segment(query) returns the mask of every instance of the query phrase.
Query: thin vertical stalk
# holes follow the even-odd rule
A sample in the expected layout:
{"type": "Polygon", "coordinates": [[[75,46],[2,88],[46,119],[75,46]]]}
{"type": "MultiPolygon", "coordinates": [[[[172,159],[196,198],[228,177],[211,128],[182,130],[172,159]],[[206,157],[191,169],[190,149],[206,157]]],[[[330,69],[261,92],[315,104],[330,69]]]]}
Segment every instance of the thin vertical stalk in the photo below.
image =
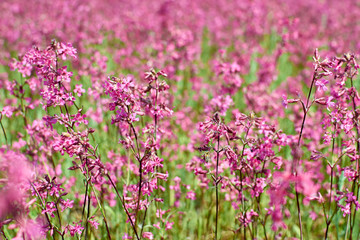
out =
{"type": "MultiPolygon", "coordinates": [[[[142,175],[143,175],[142,173],[143,169],[142,171],[143,164],[142,163],[142,158],[139,162],[139,173],[140,177],[139,182],[138,197],[136,209],[135,214],[135,226],[136,226],[138,218],[138,212],[140,208],[140,202],[142,191],[142,180],[143,182],[142,175]]],[[[141,234],[140,237],[141,239],[141,234]]]]}
{"type": "Polygon", "coordinates": [[[88,185],[88,181],[86,181],[85,194],[84,199],[84,203],[82,213],[82,221],[83,219],[85,214],[85,210],[87,201],[88,185]]]}
{"type": "Polygon", "coordinates": [[[2,122],[2,116],[4,116],[0,113],[1,114],[0,117],[0,123],[4,136],[7,147],[8,145],[8,141],[5,129],[2,122]]]}
{"type": "MultiPolygon", "coordinates": [[[[245,203],[244,199],[243,186],[242,182],[243,180],[242,172],[241,172],[243,168],[241,167],[239,170],[239,176],[241,184],[240,189],[241,193],[241,197],[242,207],[243,208],[242,213],[245,218],[246,216],[245,203]]],[[[247,139],[250,129],[252,126],[252,121],[249,126],[248,125],[247,130],[244,138],[242,151],[241,153],[240,160],[241,162],[244,156],[244,151],[247,144],[247,142],[246,144],[247,139]]],[[[243,234],[245,240],[246,238],[246,227],[243,227],[243,234]]]]}
{"type": "MultiPolygon", "coordinates": [[[[156,142],[157,132],[157,121],[158,123],[157,115],[157,111],[155,111],[154,122],[155,126],[153,127],[155,128],[154,131],[154,138],[156,142]]],[[[155,92],[156,90],[155,103],[155,110],[157,110],[157,106],[158,92],[158,81],[156,78],[156,85],[155,92]]]]}
{"type": "MultiPolygon", "coordinates": [[[[336,164],[337,160],[334,165],[330,165],[331,170],[330,183],[330,191],[329,204],[328,215],[327,217],[325,212],[324,211],[326,222],[326,227],[325,236],[325,240],[327,239],[329,229],[330,223],[331,225],[332,217],[330,220],[330,214],[332,198],[333,180],[333,169],[336,164]]],[[[333,158],[335,146],[335,138],[336,126],[336,122],[334,125],[334,132],[332,144],[332,153],[331,155],[333,158]]]]}
{"type": "Polygon", "coordinates": [[[140,232],[140,236],[142,236],[145,222],[146,217],[148,208],[146,207],[144,215],[142,222],[142,224],[140,232]]]}
{"type": "MultiPolygon", "coordinates": [[[[333,183],[333,166],[331,166],[331,176],[330,191],[329,208],[329,212],[328,216],[329,216],[331,208],[332,191],[333,183]]],[[[331,219],[325,215],[326,221],[326,225],[325,240],[327,239],[329,227],[331,223],[332,217],[331,219]]]]}
{"type": "Polygon", "coordinates": [[[140,239],[137,232],[136,227],[133,222],[130,214],[125,205],[124,199],[121,197],[116,186],[112,180],[109,174],[106,174],[106,175],[108,178],[110,182],[114,188],[118,197],[120,200],[127,215],[132,227],[137,239],[140,240],[140,239]]]}
{"type": "MultiPolygon", "coordinates": [[[[351,214],[350,215],[349,213],[346,227],[345,238],[343,239],[347,239],[348,232],[349,228],[349,222],[351,214]]],[[[349,239],[351,239],[350,237],[349,239]]]]}
{"type": "MultiPolygon", "coordinates": [[[[142,180],[143,170],[143,166],[142,162],[143,162],[141,157],[137,134],[133,125],[129,122],[130,127],[133,132],[135,139],[137,150],[137,155],[134,150],[136,159],[138,160],[139,164],[139,178],[138,195],[137,204],[135,212],[135,227],[136,227],[138,219],[138,213],[140,206],[140,202],[142,191],[142,186],[143,178],[142,180]]],[[[140,234],[140,238],[141,240],[141,236],[140,234]]]]}
{"type": "MultiPolygon", "coordinates": [[[[44,203],[42,198],[41,197],[41,196],[33,184],[33,183],[30,182],[30,184],[36,193],[41,202],[41,204],[44,211],[46,208],[45,203],[44,203]]],[[[45,215],[48,222],[49,226],[52,231],[53,227],[53,226],[51,222],[47,212],[45,212],[45,215]]],[[[52,236],[53,240],[55,240],[55,238],[54,233],[52,236]]]]}
{"type": "MultiPolygon", "coordinates": [[[[356,120],[354,120],[354,124],[356,129],[357,138],[356,145],[356,153],[359,154],[360,148],[360,144],[358,138],[359,140],[360,135],[358,127],[356,120]]],[[[351,220],[351,216],[350,218],[350,240],[352,237],[354,224],[355,224],[356,215],[357,211],[355,207],[354,212],[352,217],[353,221],[352,223],[351,220]]],[[[354,115],[355,116],[354,119],[358,119],[358,114],[356,110],[357,108],[354,96],[352,96],[352,100],[354,115]]],[[[354,181],[353,182],[352,190],[354,194],[356,188],[355,186],[358,180],[359,176],[358,175],[354,181]]],[[[356,164],[356,171],[359,172],[360,168],[359,160],[357,157],[356,164]]],[[[355,74],[350,77],[351,86],[353,89],[353,77],[355,74]]],[[[356,198],[358,201],[359,194],[359,186],[356,194],[356,198]]],[[[350,206],[350,215],[351,215],[351,211],[352,203],[350,206]]]]}
{"type": "MultiPolygon", "coordinates": [[[[309,102],[312,90],[316,79],[317,71],[318,70],[315,70],[312,80],[310,88],[307,99],[306,104],[303,110],[304,110],[304,114],[298,140],[298,149],[300,146],[303,130],[305,125],[306,117],[309,109],[309,102]]],[[[300,231],[300,240],[303,240],[303,232],[301,215],[301,211],[299,199],[299,193],[297,189],[297,182],[295,182],[296,203],[297,205],[298,218],[300,231]]],[[[295,172],[295,176],[297,176],[297,168],[299,164],[300,159],[295,159],[295,166],[294,170],[295,172]]]]}
{"type": "MultiPolygon", "coordinates": [[[[243,216],[247,215],[245,213],[244,195],[243,192],[243,183],[242,185],[243,178],[241,170],[242,172],[242,167],[239,172],[240,172],[240,178],[241,186],[240,184],[241,191],[241,195],[242,209],[243,207],[242,212],[243,216]]],[[[246,227],[244,227],[243,230],[244,239],[246,239],[246,227]]]]}
{"type": "MultiPolygon", "coordinates": [[[[266,230],[266,224],[265,219],[261,220],[260,221],[260,222],[263,227],[264,234],[265,240],[268,240],[266,230]]],[[[261,197],[261,193],[259,196],[260,197],[256,197],[257,203],[257,209],[259,213],[260,216],[261,213],[260,205],[261,199],[260,201],[261,197]]]]}
{"type": "Polygon", "coordinates": [[[86,224],[85,227],[86,225],[85,230],[85,239],[87,239],[88,235],[88,226],[89,224],[90,210],[91,194],[91,192],[90,192],[88,197],[87,212],[86,224]]]}
{"type": "Polygon", "coordinates": [[[91,188],[92,186],[92,190],[94,193],[94,195],[96,199],[96,201],[100,210],[102,214],[106,229],[108,235],[108,239],[111,240],[111,237],[110,232],[106,218],[106,216],[104,210],[101,205],[100,203],[101,201],[98,197],[96,193],[96,191],[92,183],[90,181],[91,188]]]}
{"type": "Polygon", "coordinates": [[[63,234],[64,234],[62,231],[62,224],[60,215],[58,207],[58,203],[56,201],[55,205],[58,219],[59,223],[59,227],[61,232],[60,236],[61,235],[62,240],[64,240],[63,234]]]}
{"type": "Polygon", "coordinates": [[[219,201],[218,184],[219,184],[218,177],[218,168],[219,162],[220,144],[220,133],[218,134],[217,143],[217,147],[216,154],[217,152],[216,161],[216,174],[215,178],[216,190],[216,216],[215,233],[215,240],[217,239],[218,233],[218,224],[219,206],[219,201]]]}

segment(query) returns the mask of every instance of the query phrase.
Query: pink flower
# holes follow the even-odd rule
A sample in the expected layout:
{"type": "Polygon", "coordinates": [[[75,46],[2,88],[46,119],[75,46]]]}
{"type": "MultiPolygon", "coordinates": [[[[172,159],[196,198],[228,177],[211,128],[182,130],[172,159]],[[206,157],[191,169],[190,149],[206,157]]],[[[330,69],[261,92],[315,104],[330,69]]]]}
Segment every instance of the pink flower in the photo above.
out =
{"type": "Polygon", "coordinates": [[[316,212],[312,211],[309,213],[309,217],[314,221],[316,220],[318,216],[316,212]]]}
{"type": "Polygon", "coordinates": [[[125,233],[123,237],[121,238],[124,240],[128,239],[132,239],[132,237],[126,233],[125,233]]]}
{"type": "Polygon", "coordinates": [[[85,227],[81,227],[80,222],[81,224],[81,221],[78,223],[73,222],[74,225],[75,223],[74,227],[73,225],[68,225],[67,229],[69,230],[71,236],[74,237],[75,235],[76,234],[81,235],[82,231],[84,228],[85,227]]]}
{"type": "Polygon", "coordinates": [[[77,50],[73,47],[71,43],[63,44],[65,43],[60,43],[59,46],[58,50],[58,54],[62,57],[63,60],[66,60],[68,55],[74,58],[77,58],[76,53],[77,55],[77,50]]]}
{"type": "Polygon", "coordinates": [[[21,140],[20,138],[18,142],[14,142],[13,144],[13,148],[18,150],[23,147],[26,146],[27,142],[22,139],[21,140]]]}
{"type": "Polygon", "coordinates": [[[326,85],[329,81],[325,79],[319,79],[321,80],[317,80],[315,83],[315,84],[318,88],[317,90],[320,92],[325,91],[323,92],[327,91],[328,87],[327,89],[326,85]]]}
{"type": "Polygon", "coordinates": [[[44,118],[43,116],[43,120],[45,121],[46,126],[47,126],[52,130],[53,130],[53,126],[57,121],[57,119],[53,117],[49,116],[45,116],[44,118]]]}
{"type": "Polygon", "coordinates": [[[160,222],[155,223],[157,224],[153,224],[154,227],[158,229],[160,229],[160,222]]]}
{"type": "Polygon", "coordinates": [[[169,230],[173,228],[172,227],[174,224],[174,222],[166,222],[165,226],[165,230],[169,230]]]}
{"type": "Polygon", "coordinates": [[[196,200],[196,196],[195,192],[191,191],[187,192],[186,198],[193,200],[196,200]]]}
{"type": "Polygon", "coordinates": [[[286,95],[282,95],[283,101],[282,102],[282,106],[283,104],[284,108],[287,108],[288,104],[287,98],[286,95]]]}
{"type": "Polygon", "coordinates": [[[14,109],[13,107],[9,106],[5,106],[2,111],[2,113],[1,111],[2,115],[4,115],[9,118],[10,117],[12,116],[14,109]]]}
{"type": "Polygon", "coordinates": [[[154,239],[153,234],[150,232],[144,232],[142,236],[143,238],[150,239],[150,240],[154,239]]]}
{"type": "Polygon", "coordinates": [[[61,200],[61,207],[62,211],[61,209],[62,212],[66,210],[68,208],[72,208],[73,206],[74,201],[72,200],[66,199],[68,200],[61,200]]]}
{"type": "Polygon", "coordinates": [[[82,84],[78,85],[76,85],[74,91],[77,95],[78,97],[82,96],[82,94],[86,92],[82,87],[82,84]]]}
{"type": "Polygon", "coordinates": [[[326,102],[327,108],[329,111],[330,109],[331,108],[335,107],[335,103],[331,101],[334,99],[331,95],[330,97],[328,97],[326,102]]]}
{"type": "Polygon", "coordinates": [[[229,95],[223,96],[225,95],[220,95],[213,98],[208,105],[205,106],[205,113],[209,114],[209,115],[219,111],[220,115],[225,116],[226,114],[227,109],[232,105],[233,105],[233,101],[231,97],[229,95]]]}
{"type": "Polygon", "coordinates": [[[42,211],[42,214],[49,213],[51,217],[55,217],[54,213],[52,213],[57,211],[55,207],[55,203],[53,202],[48,202],[47,204],[46,202],[46,206],[45,210],[42,211]]]}
{"type": "Polygon", "coordinates": [[[91,220],[87,221],[96,229],[98,229],[99,223],[97,221],[93,220],[91,220]]]}

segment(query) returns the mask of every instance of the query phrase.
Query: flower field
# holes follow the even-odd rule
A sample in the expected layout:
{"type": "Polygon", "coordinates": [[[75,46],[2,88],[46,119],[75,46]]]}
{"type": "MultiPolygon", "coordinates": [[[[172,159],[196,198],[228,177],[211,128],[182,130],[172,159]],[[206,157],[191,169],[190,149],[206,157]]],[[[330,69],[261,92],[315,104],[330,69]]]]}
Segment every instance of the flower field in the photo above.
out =
{"type": "Polygon", "coordinates": [[[0,105],[0,239],[135,239],[217,239],[360,239],[360,98],[359,94],[360,2],[353,0],[306,0],[300,1],[286,0],[198,0],[125,1],[121,0],[65,0],[55,1],[33,0],[1,0],[0,5],[0,105]]]}

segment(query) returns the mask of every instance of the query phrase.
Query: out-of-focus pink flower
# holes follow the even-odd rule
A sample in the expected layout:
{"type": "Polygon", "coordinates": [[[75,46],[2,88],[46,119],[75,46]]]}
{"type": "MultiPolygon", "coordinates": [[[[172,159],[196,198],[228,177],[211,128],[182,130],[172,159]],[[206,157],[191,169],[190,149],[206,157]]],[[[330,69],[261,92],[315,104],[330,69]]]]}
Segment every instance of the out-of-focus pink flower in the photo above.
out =
{"type": "Polygon", "coordinates": [[[62,43],[60,43],[58,49],[58,51],[59,57],[60,55],[62,59],[65,60],[67,59],[67,56],[70,56],[74,58],[77,58],[76,53],[77,55],[77,50],[73,47],[71,43],[66,43],[68,44],[62,43]]]}
{"type": "Polygon", "coordinates": [[[166,222],[165,226],[165,230],[169,230],[173,228],[172,227],[174,224],[174,222],[166,222]]]}
{"type": "Polygon", "coordinates": [[[49,116],[45,116],[44,118],[43,116],[43,120],[45,121],[46,126],[47,126],[52,130],[53,130],[53,126],[57,121],[57,119],[53,117],[49,116]]]}
{"type": "Polygon", "coordinates": [[[100,223],[94,220],[89,220],[88,222],[96,229],[98,229],[99,224],[100,223]]]}
{"type": "Polygon", "coordinates": [[[142,236],[143,237],[147,239],[151,239],[150,240],[154,239],[153,234],[150,232],[144,232],[142,236]]]}
{"type": "Polygon", "coordinates": [[[9,118],[10,117],[12,116],[14,109],[13,107],[9,106],[5,106],[2,111],[2,113],[1,111],[2,115],[4,115],[9,118]]]}
{"type": "Polygon", "coordinates": [[[283,100],[282,101],[282,105],[285,107],[283,108],[287,108],[288,104],[287,97],[286,95],[282,95],[283,100]]]}
{"type": "Polygon", "coordinates": [[[82,88],[82,84],[78,84],[80,85],[76,85],[74,91],[77,95],[78,97],[82,96],[82,94],[86,92],[85,89],[82,88]]]}
{"type": "Polygon", "coordinates": [[[191,191],[187,192],[186,198],[193,200],[196,200],[196,196],[195,192],[191,191]]]}
{"type": "Polygon", "coordinates": [[[121,238],[124,240],[128,239],[132,239],[132,237],[126,233],[125,233],[123,237],[121,238]]]}

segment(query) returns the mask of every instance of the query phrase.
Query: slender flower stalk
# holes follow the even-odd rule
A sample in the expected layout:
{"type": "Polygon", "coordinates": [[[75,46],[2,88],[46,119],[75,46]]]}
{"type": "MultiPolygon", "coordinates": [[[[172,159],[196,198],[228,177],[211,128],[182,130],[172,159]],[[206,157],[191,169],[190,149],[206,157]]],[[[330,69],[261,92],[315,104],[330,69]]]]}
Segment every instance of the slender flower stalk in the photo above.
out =
{"type": "Polygon", "coordinates": [[[2,120],[3,115],[0,113],[0,123],[2,130],[2,131],[4,135],[6,145],[8,145],[8,141],[7,137],[6,132],[3,125],[2,120]]]}
{"type": "MultiPolygon", "coordinates": [[[[359,115],[355,101],[355,94],[352,94],[351,98],[353,110],[354,118],[354,126],[356,130],[356,137],[357,141],[356,142],[356,151],[357,155],[360,155],[360,144],[359,140],[360,136],[359,129],[359,115]]],[[[360,162],[359,164],[360,159],[358,158],[357,157],[356,164],[356,168],[355,168],[358,173],[358,175],[354,181],[353,182],[352,190],[354,194],[355,193],[356,185],[357,185],[356,198],[358,201],[359,199],[359,193],[360,191],[359,184],[357,184],[359,176],[360,170],[360,162]]],[[[357,211],[355,209],[353,212],[352,218],[350,215],[350,219],[352,219],[352,222],[350,222],[350,233],[349,238],[351,239],[353,238],[353,234],[354,224],[355,224],[357,211]]],[[[358,69],[355,69],[354,73],[350,72],[350,78],[351,88],[354,88],[353,79],[354,76],[357,75],[358,69]]],[[[350,207],[350,213],[351,211],[352,204],[350,207]]]]}
{"type": "MultiPolygon", "coordinates": [[[[310,106],[310,99],[313,87],[315,83],[318,78],[318,66],[316,65],[308,94],[305,105],[302,101],[303,113],[304,113],[302,122],[301,127],[298,138],[297,147],[300,148],[301,144],[301,140],[305,124],[306,119],[310,106]]],[[[295,190],[296,200],[298,219],[300,231],[300,239],[302,240],[303,238],[303,229],[302,224],[301,209],[299,197],[299,194],[297,184],[297,180],[295,183],[295,190]]],[[[300,159],[295,159],[295,160],[294,174],[296,178],[298,175],[298,169],[297,171],[300,161],[300,159]]],[[[318,62],[315,63],[318,64],[319,60],[318,50],[316,48],[314,55],[314,60],[318,62]]]]}
{"type": "Polygon", "coordinates": [[[137,232],[136,227],[134,224],[130,214],[125,204],[124,200],[125,199],[121,197],[118,190],[116,186],[109,175],[108,174],[106,175],[109,180],[111,183],[111,184],[115,190],[117,195],[120,200],[125,211],[131,224],[133,230],[135,234],[137,239],[140,240],[140,238],[137,232]]]}
{"type": "Polygon", "coordinates": [[[217,239],[218,235],[218,228],[219,210],[219,197],[218,186],[220,181],[218,171],[219,164],[220,148],[220,135],[218,132],[217,141],[216,158],[216,171],[215,178],[216,196],[216,214],[215,231],[215,239],[217,239]]]}
{"type": "MultiPolygon", "coordinates": [[[[307,114],[309,109],[308,110],[309,99],[311,95],[312,88],[315,81],[315,72],[313,77],[307,100],[303,110],[304,113],[300,131],[298,139],[297,147],[300,148],[301,143],[301,139],[303,131],[305,124],[307,114]]],[[[299,193],[297,189],[297,182],[295,182],[295,192],[297,209],[298,219],[300,231],[300,239],[302,240],[303,238],[302,218],[301,217],[301,209],[299,197],[299,193]]],[[[296,178],[298,174],[297,169],[299,165],[300,159],[295,159],[294,175],[296,178]]]]}

